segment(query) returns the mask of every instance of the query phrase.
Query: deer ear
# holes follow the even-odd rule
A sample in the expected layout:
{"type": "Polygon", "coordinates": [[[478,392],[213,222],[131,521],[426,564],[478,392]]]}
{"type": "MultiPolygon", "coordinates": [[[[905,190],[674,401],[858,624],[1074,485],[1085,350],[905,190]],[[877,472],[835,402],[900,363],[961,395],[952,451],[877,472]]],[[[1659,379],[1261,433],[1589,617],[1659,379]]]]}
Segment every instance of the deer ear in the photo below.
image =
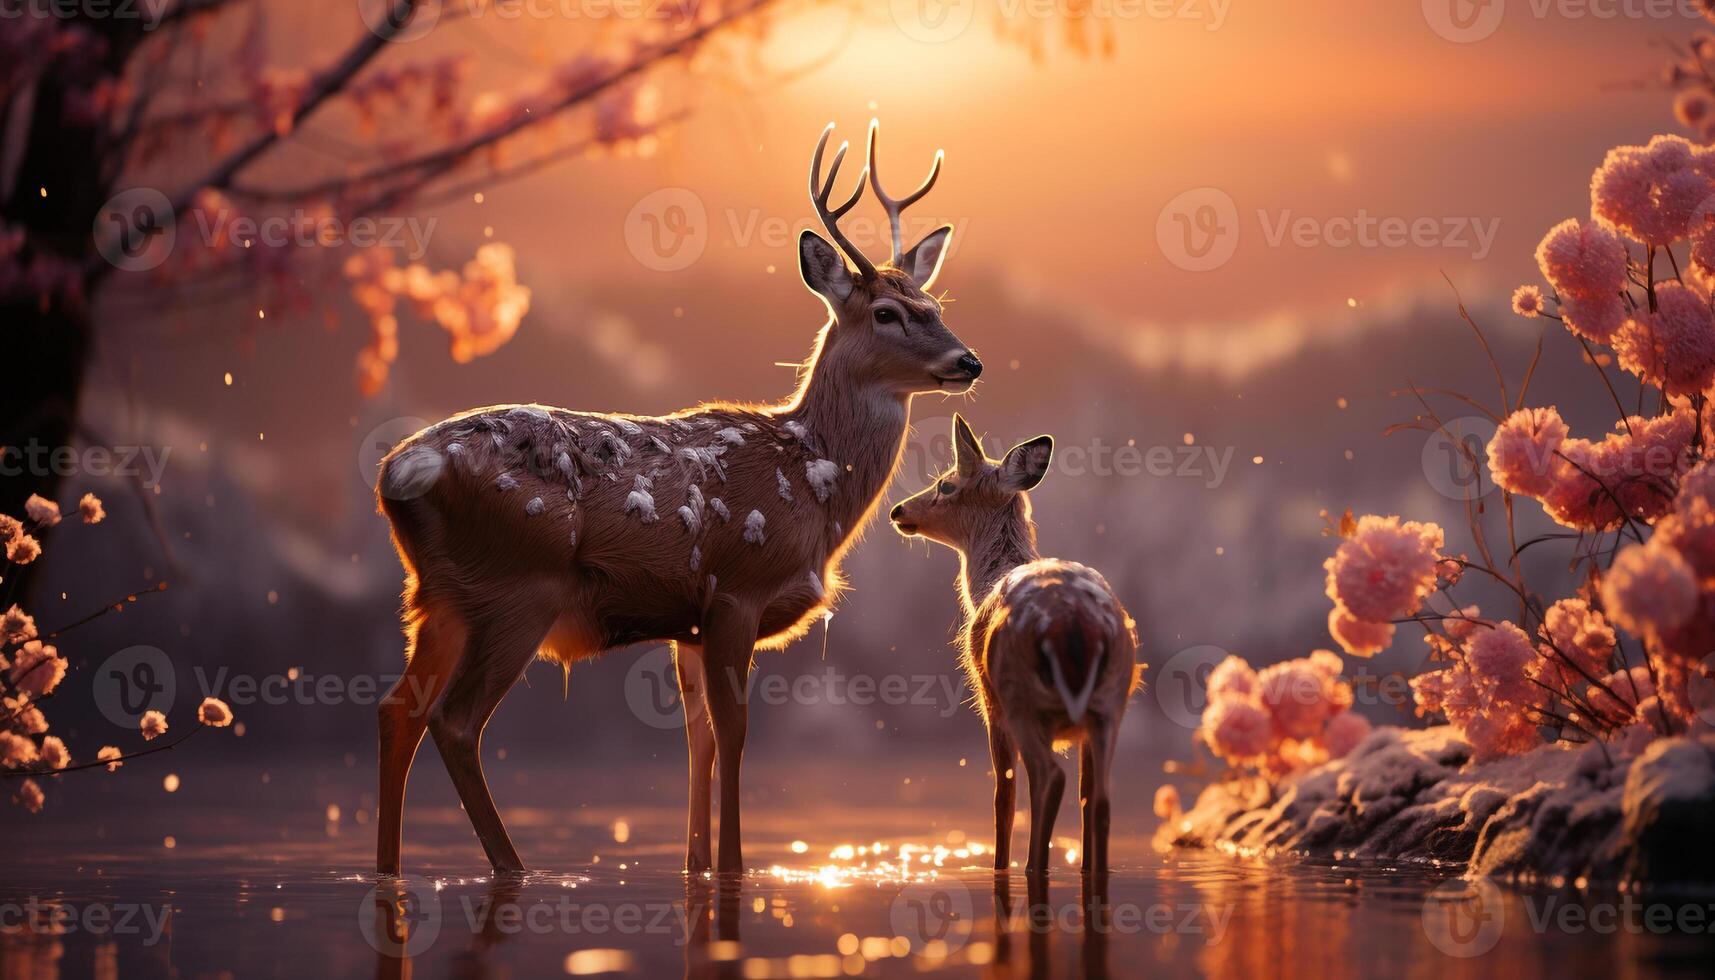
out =
{"type": "Polygon", "coordinates": [[[1053,449],[1053,438],[1048,435],[1042,435],[1022,443],[1009,450],[1000,465],[1001,487],[1011,492],[1027,491],[1036,487],[1046,475],[1053,449]]]}
{"type": "Polygon", "coordinates": [[[844,259],[833,245],[812,231],[805,229],[800,236],[799,251],[801,276],[809,288],[833,304],[839,304],[849,297],[853,289],[853,281],[844,259]]]}
{"type": "Polygon", "coordinates": [[[977,472],[986,457],[976,436],[961,415],[955,413],[952,424],[955,468],[962,475],[969,476],[977,472]]]}
{"type": "Polygon", "coordinates": [[[934,229],[901,257],[900,267],[926,292],[931,288],[941,269],[954,228],[951,224],[934,229]]]}

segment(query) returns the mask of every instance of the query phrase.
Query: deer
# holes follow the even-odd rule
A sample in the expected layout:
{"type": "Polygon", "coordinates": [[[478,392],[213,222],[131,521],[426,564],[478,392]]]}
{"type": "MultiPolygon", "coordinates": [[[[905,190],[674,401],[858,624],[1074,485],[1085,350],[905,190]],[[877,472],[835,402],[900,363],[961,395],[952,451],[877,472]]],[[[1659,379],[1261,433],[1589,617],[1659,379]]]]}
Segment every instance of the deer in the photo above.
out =
{"type": "Polygon", "coordinates": [[[1015,445],[999,461],[989,459],[966,421],[956,413],[953,420],[953,464],[926,488],[892,508],[889,519],[901,536],[925,538],[954,548],[961,560],[958,588],[965,619],[960,636],[960,660],[974,692],[973,702],[987,729],[996,783],[994,869],[1009,869],[1015,801],[1015,765],[1020,756],[1029,779],[1030,831],[1027,871],[1047,871],[1052,831],[1067,780],[1055,751],[1078,744],[1083,872],[1106,872],[1110,823],[1110,772],[1119,729],[1130,696],[1142,685],[1134,622],[1101,573],[1080,563],[1039,556],[1029,493],[1046,477],[1054,439],[1046,434],[1015,445]]]}
{"type": "Polygon", "coordinates": [[[809,196],[828,239],[806,228],[798,239],[799,272],[827,313],[793,393],[774,404],[714,402],[662,416],[579,412],[533,404],[487,407],[452,416],[407,438],[384,457],[378,474],[377,501],[406,574],[402,605],[407,667],[379,708],[378,873],[400,874],[405,788],[412,762],[426,730],[435,743],[486,856],[497,873],[525,870],[486,784],[480,752],[482,731],[504,697],[537,657],[569,667],[612,649],[645,642],[670,643],[685,715],[690,767],[686,872],[711,872],[711,774],[719,769],[719,874],[741,873],[740,770],[747,729],[746,685],[755,650],[782,649],[831,608],[844,584],[838,567],[874,512],[902,457],[912,399],[926,393],[966,394],[982,372],[982,361],[943,322],[943,302],[934,293],[954,228],[944,224],[902,249],[902,214],[935,186],[945,155],[938,151],[925,182],[900,199],[883,191],[876,165],[878,122],[870,121],[866,163],[850,195],[833,204],[835,182],[850,145],[843,141],[823,176],[823,159],[834,124],[823,130],[810,163],[809,196]],[[888,215],[892,258],[877,266],[843,232],[838,222],[858,203],[867,183],[888,215]]]}

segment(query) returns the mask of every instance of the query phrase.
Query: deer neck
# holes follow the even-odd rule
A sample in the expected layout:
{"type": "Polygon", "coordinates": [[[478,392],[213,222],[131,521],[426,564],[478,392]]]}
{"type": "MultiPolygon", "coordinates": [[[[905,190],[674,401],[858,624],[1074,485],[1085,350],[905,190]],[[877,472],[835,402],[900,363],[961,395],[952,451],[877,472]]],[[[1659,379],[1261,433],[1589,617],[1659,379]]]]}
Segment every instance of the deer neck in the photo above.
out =
{"type": "Polygon", "coordinates": [[[1036,547],[1035,528],[1021,499],[1015,502],[1005,517],[984,528],[977,538],[961,549],[961,596],[967,617],[974,616],[977,607],[1000,580],[1011,571],[1040,557],[1036,547]]]}
{"type": "Polygon", "coordinates": [[[891,481],[902,452],[907,429],[909,395],[887,385],[863,381],[852,365],[844,364],[837,348],[826,343],[825,333],[803,385],[781,415],[782,419],[802,423],[811,449],[819,458],[831,461],[839,468],[826,506],[830,520],[839,523],[839,540],[845,540],[859,528],[891,481]]]}

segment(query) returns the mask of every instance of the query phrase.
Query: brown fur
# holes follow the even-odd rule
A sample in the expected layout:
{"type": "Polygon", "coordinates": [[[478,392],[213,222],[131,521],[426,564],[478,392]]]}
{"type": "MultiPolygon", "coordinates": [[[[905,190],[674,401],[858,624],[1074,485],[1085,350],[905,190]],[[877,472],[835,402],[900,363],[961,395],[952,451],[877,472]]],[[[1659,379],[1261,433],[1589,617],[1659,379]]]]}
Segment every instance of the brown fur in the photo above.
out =
{"type": "Polygon", "coordinates": [[[742,694],[754,647],[782,647],[817,619],[840,590],[839,561],[861,531],[899,462],[913,394],[968,389],[981,365],[941,321],[941,304],[925,291],[947,239],[941,229],[893,265],[854,275],[826,241],[808,232],[799,244],[802,274],[831,310],[794,396],[777,405],[709,404],[663,417],[605,415],[526,405],[478,409],[433,425],[397,446],[382,463],[378,497],[406,572],[405,617],[412,671],[430,675],[433,705],[402,705],[393,697],[381,709],[382,781],[377,863],[384,873],[398,873],[404,780],[425,726],[433,734],[489,858],[498,870],[522,867],[487,790],[476,746],[489,716],[537,652],[567,665],[621,645],[664,639],[676,643],[691,747],[691,808],[687,868],[709,868],[709,780],[716,752],[721,760],[721,870],[739,871],[738,770],[746,723],[742,694]],[[429,647],[437,651],[431,665],[418,664],[429,647]],[[761,538],[746,527],[760,514],[761,538]]]}
{"type": "Polygon", "coordinates": [[[902,533],[923,536],[955,548],[961,556],[960,592],[967,619],[961,635],[961,658],[989,733],[996,781],[996,869],[1008,867],[1015,792],[1013,766],[1020,753],[1030,777],[1032,821],[1028,868],[1046,870],[1051,833],[1065,778],[1054,753],[1058,747],[1080,744],[1080,798],[1083,804],[1083,867],[1100,871],[1107,867],[1108,783],[1112,752],[1127,701],[1141,683],[1134,624],[1102,575],[1083,564],[1039,557],[1028,492],[1046,472],[1052,441],[1043,436],[1013,448],[1002,461],[988,460],[962,418],[954,417],[955,464],[928,488],[896,506],[891,518],[902,533]]]}

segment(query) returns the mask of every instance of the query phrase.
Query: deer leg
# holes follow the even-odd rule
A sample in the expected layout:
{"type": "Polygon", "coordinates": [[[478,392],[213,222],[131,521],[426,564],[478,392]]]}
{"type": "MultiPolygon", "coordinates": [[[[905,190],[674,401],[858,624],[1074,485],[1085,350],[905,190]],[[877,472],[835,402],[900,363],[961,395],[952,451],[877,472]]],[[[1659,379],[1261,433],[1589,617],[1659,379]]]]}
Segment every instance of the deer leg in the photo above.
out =
{"type": "Polygon", "coordinates": [[[743,871],[740,816],[740,770],[748,723],[747,708],[748,677],[758,628],[758,615],[729,602],[716,601],[706,615],[703,629],[705,659],[709,682],[706,694],[718,762],[720,793],[720,815],[718,869],[721,874],[737,874],[743,871]]]}
{"type": "Polygon", "coordinates": [[[1089,730],[1088,749],[1092,772],[1091,803],[1086,811],[1086,822],[1093,826],[1083,868],[1104,874],[1109,868],[1111,766],[1118,733],[1118,725],[1102,719],[1092,720],[1089,730]]]}
{"type": "Polygon", "coordinates": [[[1089,868],[1092,851],[1092,820],[1094,789],[1094,770],[1091,745],[1095,738],[1093,730],[1087,730],[1085,739],[1081,745],[1079,761],[1079,792],[1081,839],[1081,848],[1080,855],[1085,869],[1089,868]]]}
{"type": "Polygon", "coordinates": [[[707,708],[707,676],[702,647],[677,642],[674,646],[675,662],[686,723],[686,733],[689,751],[689,809],[687,842],[686,873],[697,875],[712,869],[711,808],[711,784],[715,758],[715,739],[707,708]]]}
{"type": "Polygon", "coordinates": [[[1031,813],[1030,842],[1027,870],[1040,872],[1048,870],[1053,827],[1063,795],[1066,776],[1054,755],[1046,733],[1039,733],[1020,747],[1029,780],[1031,813]]]}
{"type": "Polygon", "coordinates": [[[522,871],[524,866],[510,840],[486,784],[480,757],[481,734],[488,720],[531,661],[553,620],[552,612],[509,611],[509,616],[479,626],[441,701],[430,714],[429,728],[470,821],[493,867],[498,871],[522,871]]]}
{"type": "Polygon", "coordinates": [[[991,758],[995,779],[994,813],[995,821],[994,869],[1004,871],[1010,865],[1010,849],[1016,805],[1016,777],[1017,753],[1000,720],[991,718],[989,722],[989,735],[991,758]]]}
{"type": "Polygon", "coordinates": [[[427,727],[431,708],[442,693],[464,649],[467,636],[465,625],[456,615],[443,609],[423,610],[421,619],[410,628],[410,649],[406,669],[378,705],[379,751],[379,780],[377,826],[377,872],[396,876],[401,871],[402,825],[407,777],[427,727]]]}

